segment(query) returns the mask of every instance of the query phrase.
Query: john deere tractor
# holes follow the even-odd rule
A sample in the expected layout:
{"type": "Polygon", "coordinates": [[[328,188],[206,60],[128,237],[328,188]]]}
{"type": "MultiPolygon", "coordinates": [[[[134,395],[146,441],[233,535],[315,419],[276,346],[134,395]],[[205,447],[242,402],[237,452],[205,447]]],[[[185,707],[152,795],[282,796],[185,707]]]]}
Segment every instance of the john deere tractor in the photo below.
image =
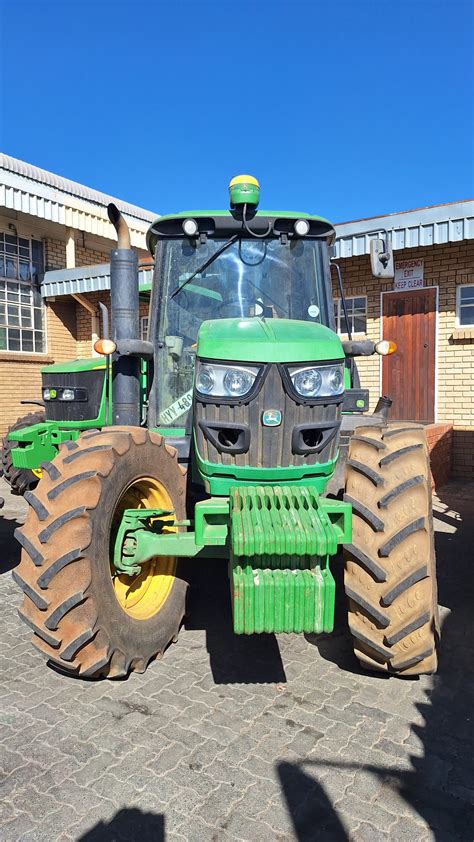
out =
{"type": "Polygon", "coordinates": [[[86,429],[106,426],[111,420],[112,403],[108,399],[111,385],[110,374],[106,376],[106,364],[103,358],[90,358],[57,363],[42,368],[42,401],[24,401],[36,405],[36,410],[19,418],[9,429],[2,443],[1,456],[1,468],[13,494],[22,495],[35,488],[42,474],[41,462],[53,460],[62,442],[76,439],[86,429]]]}
{"type": "MultiPolygon", "coordinates": [[[[186,610],[187,568],[213,556],[228,566],[234,633],[331,633],[334,623],[335,583],[331,569],[342,546],[349,620],[355,654],[366,668],[404,676],[436,670],[437,611],[429,462],[423,429],[412,422],[388,422],[389,400],[380,400],[375,414],[366,417],[367,393],[358,387],[354,357],[395,350],[390,342],[341,341],[334,330],[330,249],[336,233],[328,220],[302,213],[258,211],[259,183],[247,175],[230,181],[230,211],[190,211],[160,218],[149,228],[148,247],[156,259],[147,342],[138,339],[138,273],[126,226],[115,205],[108,212],[118,232],[118,247],[111,252],[112,338],[99,343],[112,375],[112,426],[63,442],[56,457],[42,464],[43,475],[35,491],[28,493],[29,511],[24,527],[15,533],[24,551],[14,577],[25,594],[20,613],[33,632],[33,642],[58,669],[80,676],[112,678],[143,671],[176,639],[186,610]],[[147,414],[143,422],[142,360],[150,362],[147,414]]],[[[390,272],[391,256],[387,242],[375,238],[372,259],[375,275],[390,272]]]]}
{"type": "MultiPolygon", "coordinates": [[[[34,489],[42,475],[42,463],[54,459],[61,445],[67,441],[75,441],[82,433],[92,428],[102,428],[112,424],[112,372],[109,355],[61,362],[46,366],[42,370],[42,401],[23,401],[23,403],[37,405],[35,410],[20,418],[10,427],[2,443],[1,454],[1,468],[13,494],[23,495],[34,489]]],[[[140,369],[142,394],[141,403],[144,412],[146,405],[147,377],[147,361],[142,359],[140,369]]],[[[106,306],[100,302],[105,337],[98,344],[108,340],[109,315],[106,306]]]]}

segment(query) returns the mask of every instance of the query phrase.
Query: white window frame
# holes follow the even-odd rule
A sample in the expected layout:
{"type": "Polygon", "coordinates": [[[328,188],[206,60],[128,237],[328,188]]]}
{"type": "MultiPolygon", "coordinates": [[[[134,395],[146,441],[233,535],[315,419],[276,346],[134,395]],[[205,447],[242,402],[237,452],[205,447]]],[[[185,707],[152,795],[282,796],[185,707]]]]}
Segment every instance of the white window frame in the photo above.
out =
{"type": "MultiPolygon", "coordinates": [[[[19,268],[20,261],[23,265],[28,265],[29,279],[20,279],[18,270],[16,277],[7,275],[6,269],[2,273],[2,263],[0,263],[0,308],[3,312],[3,320],[0,325],[0,329],[5,331],[6,348],[0,349],[0,353],[9,353],[33,355],[38,356],[46,354],[47,343],[46,328],[46,321],[43,302],[35,305],[34,296],[34,277],[32,238],[18,233],[1,229],[2,240],[7,237],[16,238],[16,255],[12,254],[19,268]],[[9,330],[19,332],[19,348],[9,348],[9,330]],[[33,348],[24,348],[23,343],[25,339],[24,332],[31,333],[33,348]],[[29,255],[21,254],[20,247],[26,250],[26,246],[20,246],[20,239],[28,242],[29,255]],[[35,320],[35,314],[40,317],[40,327],[35,320]],[[12,318],[18,319],[18,324],[9,320],[12,318]],[[17,286],[16,290],[12,289],[13,285],[17,286]],[[16,314],[12,311],[18,310],[16,314]]],[[[0,252],[3,256],[6,267],[7,253],[7,244],[5,239],[5,250],[0,246],[0,252]]]]}
{"type": "Polygon", "coordinates": [[[474,284],[463,284],[456,287],[456,301],[455,324],[455,328],[461,330],[467,330],[474,329],[474,321],[470,324],[466,324],[462,325],[460,322],[461,302],[461,290],[465,288],[472,288],[474,291],[474,284]]]}
{"type": "MultiPolygon", "coordinates": [[[[343,323],[345,324],[344,312],[342,304],[342,299],[338,298],[334,298],[334,304],[337,304],[337,315],[335,315],[336,323],[336,331],[338,335],[347,337],[348,335],[347,331],[340,330],[343,323]]],[[[367,336],[368,302],[367,295],[360,294],[360,295],[345,296],[346,303],[356,299],[364,299],[365,303],[365,309],[366,331],[353,331],[351,336],[367,336]]]]}
{"type": "Polygon", "coordinates": [[[148,330],[149,316],[147,315],[145,316],[141,316],[140,319],[140,338],[142,341],[147,339],[148,330]]]}

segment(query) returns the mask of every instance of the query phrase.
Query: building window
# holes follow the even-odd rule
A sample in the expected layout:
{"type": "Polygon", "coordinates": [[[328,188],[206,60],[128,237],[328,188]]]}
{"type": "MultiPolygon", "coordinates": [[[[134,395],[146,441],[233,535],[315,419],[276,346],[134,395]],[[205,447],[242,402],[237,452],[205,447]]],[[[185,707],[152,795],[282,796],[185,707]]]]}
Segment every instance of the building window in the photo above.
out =
{"type": "Polygon", "coordinates": [[[474,285],[464,285],[457,288],[456,324],[457,327],[474,327],[474,285]]]}
{"type": "Polygon", "coordinates": [[[147,340],[148,328],[148,316],[145,316],[140,318],[140,336],[142,340],[147,340]]]}
{"type": "Polygon", "coordinates": [[[39,282],[39,276],[42,271],[42,243],[0,232],[0,351],[16,351],[32,353],[44,353],[44,325],[43,310],[39,282]]]}
{"type": "MultiPolygon", "coordinates": [[[[364,295],[359,297],[346,297],[345,300],[350,330],[352,334],[365,334],[367,329],[367,299],[364,295]]],[[[334,312],[337,334],[348,334],[348,328],[346,324],[343,305],[340,299],[334,300],[334,312]]]]}

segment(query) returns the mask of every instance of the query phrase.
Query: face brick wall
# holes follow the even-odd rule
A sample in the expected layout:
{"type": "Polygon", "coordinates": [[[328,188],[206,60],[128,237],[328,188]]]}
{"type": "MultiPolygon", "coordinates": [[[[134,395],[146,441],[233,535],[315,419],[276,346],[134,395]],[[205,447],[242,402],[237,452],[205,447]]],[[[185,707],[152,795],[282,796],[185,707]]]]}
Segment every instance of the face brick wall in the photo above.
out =
{"type": "Polygon", "coordinates": [[[45,270],[48,271],[63,268],[66,264],[66,245],[64,241],[49,238],[44,240],[45,270]]]}
{"type": "MultiPolygon", "coordinates": [[[[89,246],[86,247],[79,244],[80,242],[76,241],[75,246],[75,258],[76,266],[85,266],[108,263],[110,258],[110,250],[105,250],[98,246],[96,250],[89,246]]],[[[47,270],[60,269],[66,267],[66,243],[63,241],[49,238],[45,240],[45,262],[47,270]]]]}
{"type": "MultiPolygon", "coordinates": [[[[81,305],[77,302],[76,307],[77,331],[77,357],[90,357],[92,354],[91,329],[91,314],[81,305]]],[[[83,296],[98,310],[99,308],[99,300],[107,306],[110,318],[111,310],[110,293],[107,291],[97,293],[91,293],[83,296]]],[[[148,315],[148,302],[140,301],[139,313],[140,317],[148,315]]],[[[102,332],[102,320],[100,317],[100,328],[102,332]]]]}
{"type": "MultiPolygon", "coordinates": [[[[455,330],[456,288],[462,284],[474,284],[474,244],[471,240],[458,243],[395,251],[395,259],[423,258],[424,262],[424,286],[437,286],[439,290],[439,308],[437,334],[437,422],[453,422],[453,471],[455,475],[472,478],[474,474],[474,330],[455,330]]],[[[339,260],[342,271],[345,291],[348,296],[367,295],[368,312],[367,337],[375,341],[380,338],[380,292],[393,291],[393,281],[381,281],[372,277],[369,256],[339,260]]],[[[370,389],[370,407],[372,411],[380,391],[380,357],[376,356],[357,359],[362,386],[370,389]]],[[[334,296],[338,297],[337,288],[334,283],[334,296]]]]}
{"type": "Polygon", "coordinates": [[[426,425],[426,437],[430,456],[432,483],[433,490],[439,488],[448,483],[453,466],[453,442],[454,438],[453,427],[451,424],[443,423],[426,425]]]}
{"type": "Polygon", "coordinates": [[[38,410],[34,406],[22,405],[20,400],[41,400],[41,368],[50,363],[68,359],[74,359],[76,355],[77,339],[76,313],[74,303],[69,299],[58,299],[45,307],[46,332],[48,353],[44,355],[34,355],[7,353],[0,353],[0,436],[4,435],[8,427],[18,418],[38,410]]]}

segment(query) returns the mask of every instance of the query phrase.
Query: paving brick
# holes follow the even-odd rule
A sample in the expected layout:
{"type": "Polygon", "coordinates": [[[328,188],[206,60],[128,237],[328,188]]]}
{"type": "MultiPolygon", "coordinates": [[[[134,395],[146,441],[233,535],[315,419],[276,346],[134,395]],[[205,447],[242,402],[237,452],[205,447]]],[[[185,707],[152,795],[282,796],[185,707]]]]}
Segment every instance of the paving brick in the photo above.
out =
{"type": "Polygon", "coordinates": [[[390,840],[390,835],[373,826],[373,825],[367,822],[361,822],[353,832],[352,835],[354,842],[379,842],[379,840],[390,840]]]}
{"type": "MultiPolygon", "coordinates": [[[[192,766],[194,768],[205,768],[211,764],[218,755],[224,752],[223,746],[215,740],[211,739],[207,739],[192,752],[188,757],[188,761],[192,766]]],[[[235,762],[236,758],[232,752],[232,756],[235,762]]]]}
{"type": "Polygon", "coordinates": [[[2,831],[5,840],[11,841],[21,839],[23,835],[35,829],[35,824],[31,818],[27,813],[22,811],[23,812],[17,814],[13,820],[7,821],[3,824],[2,831]]]}
{"type": "MultiPolygon", "coordinates": [[[[422,821],[417,821],[414,817],[410,818],[401,815],[390,828],[390,839],[396,842],[415,842],[426,842],[434,838],[428,828],[424,827],[422,821]]],[[[443,842],[451,842],[447,837],[443,835],[443,842]]],[[[453,842],[455,838],[453,835],[453,842]]]]}
{"type": "Polygon", "coordinates": [[[168,772],[175,768],[183,757],[189,757],[190,753],[187,748],[187,747],[177,742],[173,742],[166,746],[160,754],[155,758],[149,761],[147,765],[158,775],[168,772]]]}
{"type": "Polygon", "coordinates": [[[221,783],[205,800],[196,812],[204,821],[214,827],[225,830],[227,821],[231,814],[233,806],[241,799],[241,795],[235,792],[229,784],[221,783]]]}

